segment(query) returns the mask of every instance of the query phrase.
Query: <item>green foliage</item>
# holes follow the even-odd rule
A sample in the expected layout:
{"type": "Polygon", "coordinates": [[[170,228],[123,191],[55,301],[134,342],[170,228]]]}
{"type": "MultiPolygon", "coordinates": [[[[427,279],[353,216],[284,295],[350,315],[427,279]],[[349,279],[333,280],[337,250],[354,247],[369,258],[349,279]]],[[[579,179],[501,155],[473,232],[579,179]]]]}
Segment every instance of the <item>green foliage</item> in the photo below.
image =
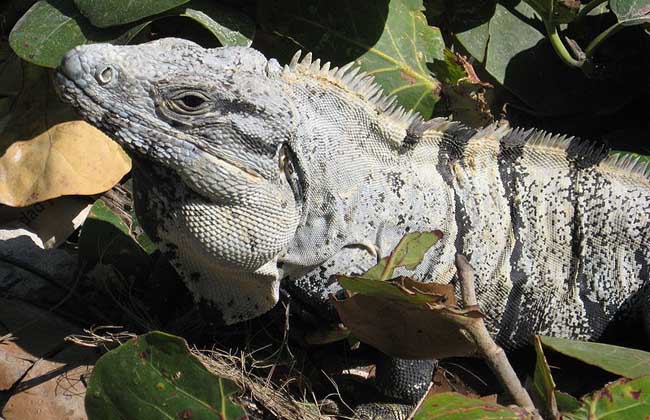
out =
{"type": "Polygon", "coordinates": [[[535,337],[534,341],[536,356],[535,370],[533,376],[533,392],[535,393],[540,406],[539,409],[549,417],[557,417],[558,411],[558,406],[555,393],[556,391],[556,386],[544,354],[539,337],[535,337]]]}
{"type": "Polygon", "coordinates": [[[427,251],[442,238],[442,232],[438,231],[430,232],[413,232],[405,235],[396,246],[388,257],[384,257],[374,266],[361,276],[369,279],[386,280],[392,277],[395,269],[399,267],[404,267],[410,270],[415,269],[422,261],[427,251]]]}
{"type": "Polygon", "coordinates": [[[240,391],[234,382],[213,375],[190,353],[186,342],[182,338],[160,332],[154,331],[133,339],[102,356],[95,366],[88,385],[85,404],[89,420],[150,420],[173,419],[214,420],[233,420],[246,418],[243,409],[231,401],[231,396],[240,391]]]}
{"type": "Polygon", "coordinates": [[[582,401],[582,407],[571,412],[563,413],[563,419],[572,420],[591,420],[610,419],[627,420],[646,419],[650,413],[650,376],[644,376],[634,380],[630,380],[624,378],[614,382],[586,397],[582,401]]]}
{"type": "Polygon", "coordinates": [[[135,229],[128,217],[118,215],[101,200],[96,200],[83,226],[79,239],[79,258],[86,267],[92,267],[99,263],[108,264],[114,267],[124,276],[129,274],[142,275],[138,270],[144,270],[152,263],[149,257],[157,248],[146,235],[139,229],[135,229]]]}
{"type": "Polygon", "coordinates": [[[35,3],[13,28],[9,38],[10,44],[15,53],[23,59],[38,65],[48,67],[56,67],[60,62],[63,54],[75,46],[91,42],[106,42],[121,43],[128,42],[141,28],[137,26],[128,28],[122,27],[103,30],[92,26],[75,7],[72,0],[43,0],[35,3]]]}
{"type": "Polygon", "coordinates": [[[610,8],[617,18],[618,22],[625,26],[633,26],[650,22],[650,3],[646,0],[611,0],[609,3],[610,8]]]}
{"type": "Polygon", "coordinates": [[[607,344],[588,342],[584,342],[553,337],[548,337],[542,336],[540,339],[543,345],[558,352],[613,373],[619,375],[629,378],[634,378],[645,375],[650,375],[650,352],[607,344]]]}
{"type": "Polygon", "coordinates": [[[425,399],[425,400],[414,415],[412,420],[426,420],[430,419],[449,420],[483,419],[488,420],[517,420],[532,419],[532,416],[519,409],[505,407],[476,398],[472,398],[459,394],[450,392],[446,393],[434,394],[425,399]]]}
{"type": "Polygon", "coordinates": [[[81,14],[87,18],[91,24],[99,28],[103,28],[130,23],[168,10],[188,2],[190,0],[160,0],[134,1],[126,2],[122,0],[106,0],[99,2],[92,0],[73,0],[81,14]]]}
{"type": "Polygon", "coordinates": [[[341,320],[356,338],[394,357],[407,358],[438,358],[470,355],[476,352],[475,344],[460,324],[449,318],[449,314],[470,319],[482,318],[482,314],[475,308],[458,308],[453,286],[449,284],[425,283],[403,276],[392,278],[395,269],[401,266],[413,271],[420,264],[428,251],[443,236],[440,231],[427,232],[412,232],[405,235],[390,254],[361,276],[336,276],[337,280],[349,295],[346,299],[332,299],[341,320]]]}
{"type": "Polygon", "coordinates": [[[244,14],[208,0],[172,1],[129,2],[116,0],[108,2],[100,2],[76,0],[77,8],[72,0],[41,0],[32,6],[15,25],[11,32],[9,39],[11,47],[23,59],[42,66],[54,68],[59,64],[65,52],[78,45],[90,43],[107,42],[118,44],[128,43],[155,20],[172,16],[179,16],[191,19],[207,30],[223,45],[250,46],[254,32],[254,23],[244,14]],[[181,4],[181,6],[168,10],[172,7],[181,4]]]}
{"type": "Polygon", "coordinates": [[[558,0],[525,0],[537,13],[543,20],[552,24],[564,24],[569,23],[575,19],[578,13],[580,3],[576,1],[558,0]]]}
{"type": "Polygon", "coordinates": [[[206,29],[218,40],[221,45],[228,46],[250,46],[255,32],[255,25],[253,21],[241,13],[211,0],[192,0],[183,6],[171,11],[167,16],[171,16],[176,15],[188,18],[198,23],[206,29]]]}
{"type": "Polygon", "coordinates": [[[341,275],[336,276],[338,281],[346,290],[371,296],[387,297],[414,303],[437,302],[441,300],[440,294],[420,293],[404,293],[409,286],[408,279],[400,278],[389,281],[393,276],[396,268],[404,267],[412,271],[421,263],[427,252],[443,236],[439,230],[430,232],[414,232],[406,234],[395,247],[389,256],[383,258],[374,266],[360,276],[353,277],[341,275]]]}
{"type": "Polygon", "coordinates": [[[460,27],[455,34],[455,40],[473,57],[480,62],[482,66],[496,82],[518,97],[531,114],[543,116],[553,116],[579,114],[601,114],[611,112],[630,100],[632,95],[622,87],[619,80],[606,80],[601,76],[590,78],[583,73],[573,70],[561,61],[547,38],[547,30],[533,7],[523,1],[514,6],[504,3],[496,3],[493,8],[484,7],[477,11],[477,22],[472,25],[460,27]]]}
{"type": "Polygon", "coordinates": [[[431,116],[440,88],[438,81],[432,77],[426,65],[436,59],[443,59],[444,43],[439,29],[427,25],[421,0],[371,0],[353,1],[339,0],[326,2],[313,0],[273,0],[261,2],[259,13],[263,27],[277,35],[279,44],[273,48],[274,55],[287,59],[298,49],[306,50],[336,65],[343,65],[353,61],[377,80],[389,94],[394,94],[403,106],[416,110],[426,117],[431,116]]]}

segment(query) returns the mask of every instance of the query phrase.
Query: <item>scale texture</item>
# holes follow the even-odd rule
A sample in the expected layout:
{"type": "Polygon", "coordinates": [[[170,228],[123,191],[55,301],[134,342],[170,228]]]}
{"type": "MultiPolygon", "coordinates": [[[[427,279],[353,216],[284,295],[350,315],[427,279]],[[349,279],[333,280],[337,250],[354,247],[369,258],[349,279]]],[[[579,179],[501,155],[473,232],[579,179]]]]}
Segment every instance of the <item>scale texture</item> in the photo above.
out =
{"type": "Polygon", "coordinates": [[[338,290],[330,275],[361,273],[391,251],[405,232],[440,229],[445,235],[416,270],[398,272],[424,281],[455,282],[454,254],[466,254],[476,271],[477,296],[490,330],[500,344],[512,348],[526,343],[534,333],[582,339],[595,339],[618,313],[647,306],[640,292],[648,278],[649,250],[650,184],[647,165],[630,157],[609,156],[607,150],[580,140],[534,130],[522,131],[499,123],[477,131],[444,119],[426,120],[397,106],[394,98],[385,96],[372,78],[350,65],[338,68],[298,55],[286,67],[250,48],[230,47],[206,50],[186,40],[164,39],[137,46],[85,45],[66,54],[57,77],[60,92],[88,120],[120,143],[136,159],[136,209],[147,231],[171,257],[198,302],[227,324],[257,316],[275,306],[281,282],[298,298],[326,313],[328,295],[338,290]]]}

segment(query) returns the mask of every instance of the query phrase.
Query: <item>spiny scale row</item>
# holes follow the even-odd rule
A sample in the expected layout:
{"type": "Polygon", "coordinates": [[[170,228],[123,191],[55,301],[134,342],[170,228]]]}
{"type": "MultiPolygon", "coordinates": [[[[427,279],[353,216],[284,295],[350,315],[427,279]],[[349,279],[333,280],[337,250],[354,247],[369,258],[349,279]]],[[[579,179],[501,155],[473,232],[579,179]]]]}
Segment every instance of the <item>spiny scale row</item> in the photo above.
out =
{"type": "Polygon", "coordinates": [[[386,116],[406,125],[407,126],[421,118],[417,113],[405,109],[401,106],[397,104],[397,100],[395,96],[390,96],[385,94],[380,86],[375,82],[374,77],[362,71],[352,62],[340,67],[336,67],[330,68],[331,64],[327,62],[321,66],[320,59],[312,60],[312,53],[307,53],[301,60],[301,51],[297,51],[290,62],[285,68],[285,71],[293,71],[299,66],[307,70],[311,74],[329,77],[337,81],[341,84],[365,98],[379,108],[386,116]]]}
{"type": "Polygon", "coordinates": [[[642,159],[638,156],[627,154],[620,153],[611,155],[602,162],[605,164],[612,167],[618,168],[628,173],[638,175],[646,178],[650,176],[650,163],[642,159]]]}
{"type": "MultiPolygon", "coordinates": [[[[531,129],[526,130],[518,128],[512,130],[525,140],[525,146],[541,146],[549,148],[554,148],[566,151],[570,145],[576,138],[572,136],[552,134],[543,130],[531,129]]],[[[650,163],[637,156],[628,154],[611,154],[600,163],[608,167],[615,168],[630,174],[646,178],[650,176],[650,163]]],[[[575,153],[579,156],[586,156],[603,153],[605,146],[600,144],[584,140],[581,140],[576,147],[575,153]]]]}

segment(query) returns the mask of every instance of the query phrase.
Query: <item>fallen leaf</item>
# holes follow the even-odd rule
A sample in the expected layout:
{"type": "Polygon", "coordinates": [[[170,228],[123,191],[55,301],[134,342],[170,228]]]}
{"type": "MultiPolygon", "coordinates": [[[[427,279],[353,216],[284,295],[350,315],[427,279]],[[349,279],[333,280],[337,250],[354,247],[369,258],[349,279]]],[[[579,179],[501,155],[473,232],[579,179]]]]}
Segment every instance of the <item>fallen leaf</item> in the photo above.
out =
{"type": "Polygon", "coordinates": [[[58,101],[53,91],[47,70],[22,62],[23,88],[12,105],[9,113],[0,119],[5,124],[0,124],[0,197],[0,203],[12,206],[25,206],[60,196],[76,194],[87,195],[107,191],[130,170],[130,160],[120,147],[100,131],[85,122],[78,120],[72,109],[58,101]]]}
{"type": "Polygon", "coordinates": [[[97,356],[93,349],[72,347],[64,342],[64,336],[80,332],[75,326],[59,318],[51,312],[40,309],[24,302],[0,299],[0,336],[9,337],[0,342],[0,389],[9,393],[4,395],[7,399],[0,416],[6,420],[86,420],[83,402],[85,387],[82,376],[89,377],[89,366],[93,363],[97,356]]]}
{"type": "MultiPolygon", "coordinates": [[[[349,328],[355,337],[389,355],[406,359],[425,359],[472,355],[476,353],[475,344],[468,334],[456,323],[445,317],[443,313],[454,310],[441,305],[434,309],[424,305],[420,305],[389,298],[357,294],[343,300],[332,298],[337,311],[345,326],[349,328]]],[[[470,317],[476,314],[467,313],[470,317]]]]}

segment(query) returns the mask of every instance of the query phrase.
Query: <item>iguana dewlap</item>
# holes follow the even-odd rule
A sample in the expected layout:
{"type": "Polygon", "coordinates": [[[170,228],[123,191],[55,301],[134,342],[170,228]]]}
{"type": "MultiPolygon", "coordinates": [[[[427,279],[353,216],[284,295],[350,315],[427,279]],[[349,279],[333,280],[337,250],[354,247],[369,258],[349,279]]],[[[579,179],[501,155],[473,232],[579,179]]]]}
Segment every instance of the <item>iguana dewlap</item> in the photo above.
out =
{"type": "Polygon", "coordinates": [[[232,323],[267,312],[277,301],[280,279],[289,282],[306,299],[322,303],[337,286],[329,281],[331,274],[361,272],[389,253],[406,232],[441,229],[445,236],[414,272],[400,272],[426,281],[451,282],[455,277],[454,254],[464,253],[476,269],[478,299],[491,331],[502,344],[518,345],[536,333],[584,339],[596,338],[619,310],[632,309],[649,274],[650,184],[647,165],[629,157],[610,156],[603,150],[576,139],[494,125],[477,131],[443,119],[426,120],[398,106],[367,76],[350,65],[337,69],[306,56],[284,67],[251,48],[233,47],[206,49],[186,40],[164,39],[137,46],[83,45],[67,53],[56,77],[62,94],[88,120],[120,143],[136,160],[137,210],[148,232],[173,256],[179,271],[198,301],[210,304],[225,323],[232,323]]]}

